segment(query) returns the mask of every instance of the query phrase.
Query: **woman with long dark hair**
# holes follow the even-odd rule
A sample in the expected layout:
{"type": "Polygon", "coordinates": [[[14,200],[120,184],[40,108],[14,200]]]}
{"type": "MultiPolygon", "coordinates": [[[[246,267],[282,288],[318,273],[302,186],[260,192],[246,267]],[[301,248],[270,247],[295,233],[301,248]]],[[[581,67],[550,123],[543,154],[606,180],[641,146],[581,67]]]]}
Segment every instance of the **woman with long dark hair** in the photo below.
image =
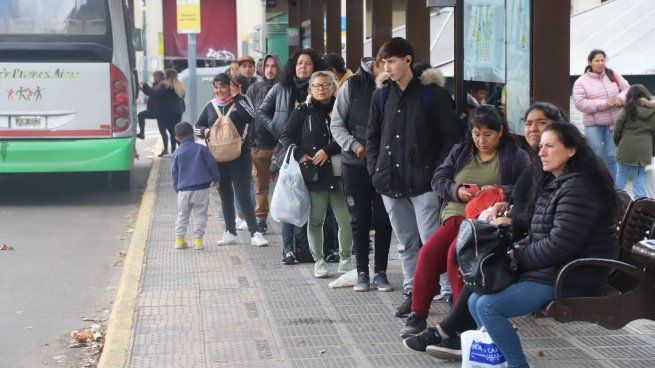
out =
{"type": "Polygon", "coordinates": [[[576,81],[573,88],[573,98],[576,108],[583,113],[583,121],[585,128],[585,134],[591,147],[598,157],[603,159],[612,177],[616,178],[617,167],[616,162],[616,149],[612,137],[611,131],[625,101],[625,97],[629,84],[620,74],[606,67],[606,53],[602,50],[595,49],[590,52],[584,72],[576,81]]]}
{"type": "Polygon", "coordinates": [[[614,142],[617,146],[617,155],[618,169],[616,181],[617,189],[623,190],[630,174],[633,178],[633,189],[634,197],[647,197],[645,167],[651,164],[651,159],[655,152],[655,103],[652,99],[650,92],[641,84],[631,86],[626,95],[626,104],[617,121],[614,132],[614,142]]]}
{"type": "Polygon", "coordinates": [[[413,285],[411,312],[407,318],[406,327],[400,332],[403,338],[419,333],[427,327],[426,321],[432,299],[439,288],[439,276],[447,271],[455,302],[464,284],[458,276],[458,268],[455,261],[454,250],[457,234],[461,223],[464,219],[464,211],[466,204],[477,194],[470,188],[474,186],[482,190],[496,186],[501,187],[509,194],[516,181],[529,165],[528,153],[517,147],[511,136],[507,123],[494,107],[485,105],[474,111],[469,122],[469,130],[464,144],[454,146],[445,161],[436,171],[432,180],[432,188],[442,200],[441,224],[419,251],[413,285]]]}
{"type": "MultiPolygon", "coordinates": [[[[267,94],[257,112],[261,123],[278,141],[281,137],[282,133],[292,110],[307,99],[309,79],[314,72],[325,70],[324,63],[318,52],[312,49],[304,49],[297,52],[290,57],[283,71],[282,81],[276,84],[267,94]]],[[[294,225],[282,223],[283,263],[289,265],[296,263],[296,259],[293,251],[294,225]]],[[[274,158],[276,165],[280,167],[284,155],[279,144],[275,151],[274,158]]]]}
{"type": "MultiPolygon", "coordinates": [[[[505,357],[510,367],[524,368],[529,366],[521,346],[520,340],[509,318],[531,314],[555,298],[554,282],[561,268],[570,261],[581,258],[612,258],[616,234],[615,210],[617,205],[617,198],[612,178],[604,165],[591,149],[585,138],[573,125],[555,123],[545,128],[541,138],[539,155],[540,169],[533,172],[533,191],[528,211],[531,219],[529,236],[518,242],[511,253],[518,265],[519,273],[518,281],[500,292],[486,295],[472,294],[468,303],[471,314],[479,327],[484,327],[505,357]]],[[[592,296],[598,294],[609,276],[609,270],[595,267],[579,267],[569,273],[564,284],[564,295],[592,296]]]]}

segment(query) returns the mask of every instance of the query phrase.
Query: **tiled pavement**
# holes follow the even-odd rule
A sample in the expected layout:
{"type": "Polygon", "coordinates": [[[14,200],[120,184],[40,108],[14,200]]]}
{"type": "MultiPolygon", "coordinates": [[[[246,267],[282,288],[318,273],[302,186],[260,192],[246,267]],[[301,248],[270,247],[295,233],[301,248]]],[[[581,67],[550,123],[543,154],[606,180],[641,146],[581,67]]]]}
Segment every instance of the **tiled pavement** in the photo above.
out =
{"type": "MultiPolygon", "coordinates": [[[[218,196],[213,192],[205,251],[175,250],[172,245],[176,206],[167,160],[161,168],[155,212],[147,248],[137,307],[133,338],[127,365],[132,368],[164,367],[340,367],[459,367],[459,363],[438,361],[426,355],[409,352],[402,347],[399,332],[404,322],[392,315],[395,307],[402,299],[400,291],[356,293],[349,289],[329,289],[326,284],[335,279],[314,279],[312,264],[281,266],[279,226],[271,220],[268,238],[272,244],[263,248],[251,247],[246,233],[240,233],[243,244],[219,247],[214,244],[224,230],[219,214],[218,196]]],[[[547,319],[530,318],[516,319],[528,357],[533,367],[615,367],[655,367],[655,322],[638,321],[621,330],[609,331],[594,325],[581,323],[559,324],[547,319]]],[[[402,278],[399,263],[392,248],[389,275],[391,283],[400,286],[402,278]]],[[[431,313],[432,323],[448,310],[445,304],[434,302],[431,313]]],[[[336,265],[330,264],[331,271],[336,271],[336,265]]]]}

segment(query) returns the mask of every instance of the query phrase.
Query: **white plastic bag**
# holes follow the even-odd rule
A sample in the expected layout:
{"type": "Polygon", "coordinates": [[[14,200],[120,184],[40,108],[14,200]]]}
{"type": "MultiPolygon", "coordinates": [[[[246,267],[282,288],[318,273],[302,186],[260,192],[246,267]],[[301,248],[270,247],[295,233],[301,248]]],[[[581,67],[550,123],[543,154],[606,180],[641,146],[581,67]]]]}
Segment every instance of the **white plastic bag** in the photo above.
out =
{"type": "Polygon", "coordinates": [[[350,287],[354,286],[357,280],[358,273],[356,268],[346,273],[345,273],[335,280],[329,283],[328,288],[339,288],[350,287]]]}
{"type": "Polygon", "coordinates": [[[310,213],[310,204],[309,192],[305,184],[300,170],[300,166],[291,153],[295,145],[289,147],[284,159],[271,201],[270,210],[271,217],[275,220],[279,222],[289,223],[299,227],[304,225],[308,221],[310,213]]]}
{"type": "Polygon", "coordinates": [[[462,359],[462,368],[503,368],[508,367],[505,358],[490,337],[483,328],[482,330],[473,330],[467,331],[461,334],[462,359]]]}

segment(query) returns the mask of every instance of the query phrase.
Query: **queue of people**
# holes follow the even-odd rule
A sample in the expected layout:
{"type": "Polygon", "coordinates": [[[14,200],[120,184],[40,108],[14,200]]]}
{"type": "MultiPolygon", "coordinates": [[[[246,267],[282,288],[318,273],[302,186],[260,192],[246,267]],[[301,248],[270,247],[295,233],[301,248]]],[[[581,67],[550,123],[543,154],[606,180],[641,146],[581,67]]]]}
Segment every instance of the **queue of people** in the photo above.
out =
{"type": "MultiPolygon", "coordinates": [[[[192,142],[189,123],[178,123],[173,134],[183,147],[173,155],[172,166],[179,209],[175,248],[187,247],[184,237],[191,212],[195,215],[194,248],[202,249],[209,187],[219,190],[226,231],[218,245],[238,243],[234,198],[238,200],[253,246],[265,246],[269,207],[269,181],[288,153],[299,163],[309,195],[310,212],[306,233],[316,278],[330,277],[323,249],[325,216],[334,216],[338,225],[339,273],[357,270],[353,291],[366,292],[373,286],[383,292],[394,290],[386,274],[392,231],[396,235],[403,278],[401,286],[405,297],[394,314],[407,320],[400,333],[405,348],[448,360],[462,359],[460,333],[482,327],[486,330],[511,367],[528,367],[521,343],[508,318],[530,314],[554,298],[554,281],[559,270],[568,262],[581,257],[612,258],[616,229],[614,214],[617,205],[616,188],[623,189],[629,174],[633,176],[635,197],[646,196],[644,170],[655,153],[655,103],[645,86],[628,86],[624,78],[605,67],[605,52],[592,50],[585,73],[576,81],[573,98],[584,115],[585,135],[569,122],[559,107],[539,101],[526,108],[523,131],[525,151],[512,135],[506,119],[495,107],[484,104],[485,85],[471,87],[468,95],[476,101],[463,117],[455,115],[453,98],[443,86],[443,78],[436,69],[415,66],[414,46],[399,36],[385,43],[375,57],[362,58],[358,71],[351,73],[336,53],[323,58],[314,50],[304,49],[291,56],[283,71],[276,55],[264,56],[260,78],[256,77],[254,58],[241,58],[230,72],[217,75],[213,80],[214,98],[208,102],[194,126],[195,135],[207,142],[208,149],[192,142]],[[516,280],[496,293],[480,294],[461,281],[455,250],[460,225],[468,217],[498,225],[512,225],[515,239],[508,256],[518,265],[516,280]],[[446,287],[453,295],[451,310],[435,327],[426,325],[432,298],[446,287]],[[231,160],[221,160],[213,150],[226,136],[212,134],[230,124],[239,149],[231,160]],[[483,193],[492,191],[504,199],[484,204],[489,208],[471,215],[468,209],[483,193]],[[369,273],[370,234],[374,233],[374,278],[369,273]],[[255,204],[249,197],[254,182],[255,204]],[[461,133],[462,119],[466,125],[465,137],[461,133]],[[602,99],[598,94],[601,88],[607,93],[602,99]]],[[[597,295],[608,272],[582,268],[565,286],[565,295],[597,295]]],[[[296,226],[282,224],[282,264],[296,264],[296,226]]],[[[162,89],[180,95],[167,72],[162,89]]]]}

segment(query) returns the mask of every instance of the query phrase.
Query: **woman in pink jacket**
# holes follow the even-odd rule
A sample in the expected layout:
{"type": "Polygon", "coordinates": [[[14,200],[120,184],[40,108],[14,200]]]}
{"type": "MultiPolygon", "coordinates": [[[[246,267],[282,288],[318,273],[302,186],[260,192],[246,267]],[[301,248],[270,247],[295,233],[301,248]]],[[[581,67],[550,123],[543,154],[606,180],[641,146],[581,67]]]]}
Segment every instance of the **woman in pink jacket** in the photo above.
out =
{"type": "Polygon", "coordinates": [[[585,134],[591,147],[595,153],[604,160],[613,178],[616,178],[617,169],[615,147],[612,136],[613,126],[621,111],[621,107],[625,104],[625,95],[630,85],[623,77],[605,66],[606,56],[604,51],[595,49],[591,51],[587,59],[588,63],[584,73],[576,81],[573,88],[573,98],[576,108],[583,113],[583,121],[585,128],[585,134]]]}

